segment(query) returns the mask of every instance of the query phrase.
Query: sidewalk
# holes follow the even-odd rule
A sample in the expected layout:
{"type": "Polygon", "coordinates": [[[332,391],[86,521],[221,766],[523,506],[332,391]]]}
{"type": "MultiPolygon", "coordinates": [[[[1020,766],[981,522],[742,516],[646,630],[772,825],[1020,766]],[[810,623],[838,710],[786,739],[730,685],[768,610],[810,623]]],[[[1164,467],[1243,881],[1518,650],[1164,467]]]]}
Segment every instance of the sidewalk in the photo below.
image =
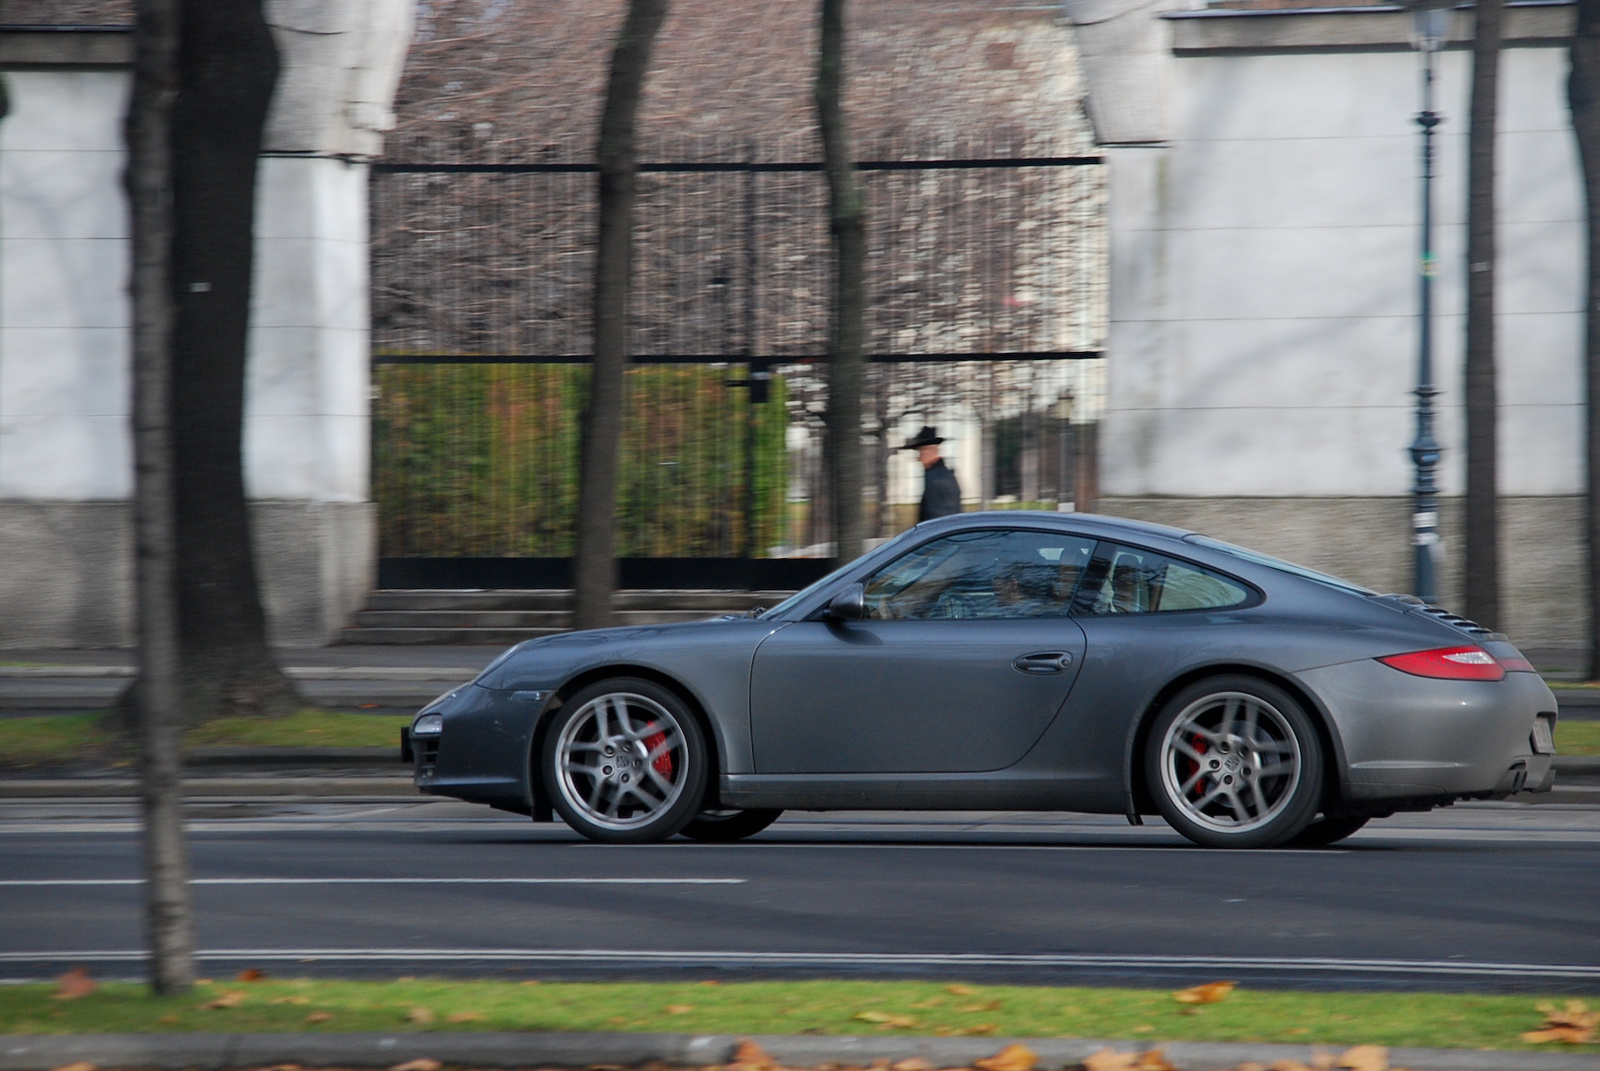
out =
{"type": "MultiPolygon", "coordinates": [[[[0,1037],[0,1071],[47,1071],[83,1061],[101,1068],[219,1069],[293,1064],[305,1067],[391,1067],[417,1058],[470,1067],[631,1067],[653,1061],[688,1067],[726,1065],[741,1038],[732,1035],[507,1033],[454,1032],[377,1034],[151,1034],[0,1037]]],[[[993,1039],[920,1037],[757,1036],[753,1039],[783,1066],[805,1068],[823,1065],[867,1067],[875,1060],[904,1060],[917,1056],[934,1067],[967,1067],[1017,1040],[1037,1054],[1039,1069],[1071,1068],[1105,1047],[1131,1053],[1161,1048],[1167,1060],[1182,1071],[1205,1071],[1285,1060],[1311,1065],[1319,1049],[1302,1045],[1099,1040],[1055,1038],[993,1039]]],[[[1418,1071],[1600,1071],[1600,1055],[1568,1052],[1514,1052],[1435,1049],[1392,1049],[1388,1056],[1390,1066],[1418,1071]]]]}

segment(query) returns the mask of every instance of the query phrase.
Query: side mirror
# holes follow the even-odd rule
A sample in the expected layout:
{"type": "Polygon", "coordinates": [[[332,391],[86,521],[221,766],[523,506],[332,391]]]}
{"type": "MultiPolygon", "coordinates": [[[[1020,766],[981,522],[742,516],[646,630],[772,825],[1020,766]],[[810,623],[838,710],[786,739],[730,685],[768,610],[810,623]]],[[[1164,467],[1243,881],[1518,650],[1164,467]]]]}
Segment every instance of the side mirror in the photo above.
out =
{"type": "Polygon", "coordinates": [[[863,585],[856,583],[847,586],[834,596],[825,610],[825,617],[831,620],[860,620],[866,616],[863,585]]]}

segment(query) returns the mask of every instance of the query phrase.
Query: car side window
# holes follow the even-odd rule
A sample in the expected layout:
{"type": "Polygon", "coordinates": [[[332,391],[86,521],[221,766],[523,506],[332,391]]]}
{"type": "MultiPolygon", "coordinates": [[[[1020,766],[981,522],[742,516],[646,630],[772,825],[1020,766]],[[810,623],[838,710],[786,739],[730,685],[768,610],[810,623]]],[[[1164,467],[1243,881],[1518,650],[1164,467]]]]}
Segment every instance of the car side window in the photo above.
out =
{"type": "Polygon", "coordinates": [[[957,533],[913,549],[872,576],[864,584],[866,615],[872,619],[999,619],[1067,616],[1081,576],[1093,553],[1095,540],[1069,534],[1026,530],[981,530],[957,533]]]}
{"type": "Polygon", "coordinates": [[[1109,561],[1099,581],[1098,588],[1080,600],[1091,614],[1119,614],[1226,608],[1241,605],[1250,599],[1250,591],[1242,585],[1222,575],[1193,564],[1141,549],[1115,546],[1110,548],[1109,561]]]}

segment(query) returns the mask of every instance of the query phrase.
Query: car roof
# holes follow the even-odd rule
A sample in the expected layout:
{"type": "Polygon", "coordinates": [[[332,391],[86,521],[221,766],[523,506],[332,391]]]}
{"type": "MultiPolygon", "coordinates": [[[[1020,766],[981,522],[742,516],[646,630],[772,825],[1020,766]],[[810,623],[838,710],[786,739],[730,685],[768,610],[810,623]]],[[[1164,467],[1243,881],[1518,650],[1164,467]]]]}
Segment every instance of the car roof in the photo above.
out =
{"type": "Polygon", "coordinates": [[[937,530],[1021,525],[1054,527],[1109,538],[1121,536],[1139,538],[1154,538],[1180,541],[1190,534],[1189,530],[1137,520],[1088,513],[1021,510],[991,510],[959,514],[920,523],[915,530],[930,532],[937,530]]]}

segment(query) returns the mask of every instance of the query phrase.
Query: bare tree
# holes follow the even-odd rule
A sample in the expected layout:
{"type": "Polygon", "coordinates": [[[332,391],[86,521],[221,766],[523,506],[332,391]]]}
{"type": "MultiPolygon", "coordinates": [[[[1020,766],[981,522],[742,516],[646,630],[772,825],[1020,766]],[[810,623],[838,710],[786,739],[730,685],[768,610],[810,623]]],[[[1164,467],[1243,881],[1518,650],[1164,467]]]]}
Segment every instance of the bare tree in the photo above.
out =
{"type": "Polygon", "coordinates": [[[188,0],[183,4],[178,89],[171,116],[172,188],[173,371],[171,400],[174,438],[174,484],[178,550],[183,566],[177,576],[185,714],[192,721],[218,716],[291,714],[302,702],[272,656],[259,595],[241,453],[247,340],[252,276],[255,187],[262,132],[278,69],[277,53],[259,0],[188,0]]]}
{"type": "Polygon", "coordinates": [[[133,264],[130,287],[133,316],[133,397],[135,476],[136,589],[141,677],[137,713],[142,749],[142,766],[146,908],[153,987],[167,995],[189,989],[195,978],[188,856],[182,818],[180,743],[183,724],[179,692],[179,636],[175,590],[176,557],[170,393],[173,304],[171,264],[172,231],[170,118],[177,87],[180,0],[137,0],[133,89],[125,129],[129,157],[124,179],[130,207],[133,264]]]}
{"type": "Polygon", "coordinates": [[[1500,615],[1498,538],[1496,341],[1495,336],[1495,158],[1498,70],[1504,0],[1477,0],[1469,140],[1467,345],[1465,362],[1466,446],[1466,536],[1465,613],[1490,628],[1497,628],[1500,615]]]}
{"type": "Polygon", "coordinates": [[[1567,92],[1583,174],[1587,225],[1587,271],[1585,292],[1586,508],[1586,534],[1588,569],[1588,677],[1600,680],[1600,0],[1577,0],[1577,27],[1571,46],[1571,68],[1567,92]]]}
{"type": "Polygon", "coordinates": [[[841,104],[845,91],[844,49],[846,0],[821,0],[819,56],[815,96],[830,196],[830,228],[835,254],[832,294],[832,327],[828,343],[829,375],[828,428],[835,556],[845,562],[861,554],[863,542],[862,505],[863,476],[861,399],[864,375],[865,263],[866,256],[865,205],[855,169],[849,125],[841,104]]]}
{"type": "Polygon", "coordinates": [[[596,150],[599,190],[599,227],[594,294],[594,348],[589,399],[583,423],[574,560],[574,626],[579,629],[603,627],[612,623],[612,596],[618,581],[613,549],[618,441],[621,433],[624,377],[628,361],[629,306],[633,253],[632,235],[637,188],[635,121],[654,41],[668,11],[669,0],[631,0],[614,48],[596,150]]]}

